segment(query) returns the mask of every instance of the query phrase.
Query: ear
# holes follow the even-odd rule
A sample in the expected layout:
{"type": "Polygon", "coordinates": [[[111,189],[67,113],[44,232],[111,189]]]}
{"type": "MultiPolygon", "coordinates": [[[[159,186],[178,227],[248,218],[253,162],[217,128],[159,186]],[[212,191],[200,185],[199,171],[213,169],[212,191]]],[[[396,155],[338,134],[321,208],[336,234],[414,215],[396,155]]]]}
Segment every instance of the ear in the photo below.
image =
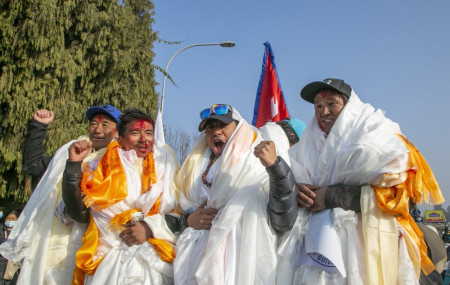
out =
{"type": "Polygon", "coordinates": [[[122,147],[123,145],[123,141],[122,137],[119,137],[118,135],[118,142],[122,147]]]}

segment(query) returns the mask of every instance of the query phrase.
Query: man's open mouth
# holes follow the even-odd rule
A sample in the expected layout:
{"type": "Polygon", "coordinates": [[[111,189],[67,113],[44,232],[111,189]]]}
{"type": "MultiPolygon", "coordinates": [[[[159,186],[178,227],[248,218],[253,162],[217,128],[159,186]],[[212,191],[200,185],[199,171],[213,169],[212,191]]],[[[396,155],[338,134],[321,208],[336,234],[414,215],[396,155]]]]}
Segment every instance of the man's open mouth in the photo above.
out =
{"type": "Polygon", "coordinates": [[[215,147],[219,148],[223,148],[224,144],[222,141],[216,141],[218,142],[214,142],[215,147]]]}
{"type": "Polygon", "coordinates": [[[94,136],[90,139],[95,140],[103,140],[106,138],[104,137],[94,136]]]}
{"type": "Polygon", "coordinates": [[[325,119],[320,120],[322,121],[322,125],[326,126],[332,124],[333,122],[333,120],[329,118],[325,119]]]}
{"type": "Polygon", "coordinates": [[[222,152],[224,148],[225,144],[223,141],[223,140],[218,139],[214,141],[213,142],[214,147],[213,151],[216,155],[219,154],[219,156],[222,152]]]}
{"type": "Polygon", "coordinates": [[[148,145],[138,145],[137,148],[139,151],[144,152],[148,149],[148,145]]]}

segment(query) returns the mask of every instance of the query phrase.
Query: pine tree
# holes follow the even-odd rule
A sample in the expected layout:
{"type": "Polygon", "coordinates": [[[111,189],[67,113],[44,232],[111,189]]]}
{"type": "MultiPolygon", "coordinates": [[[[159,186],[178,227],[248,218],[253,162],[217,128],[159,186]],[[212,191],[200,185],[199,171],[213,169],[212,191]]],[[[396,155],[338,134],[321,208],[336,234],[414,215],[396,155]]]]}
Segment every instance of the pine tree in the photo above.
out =
{"type": "Polygon", "coordinates": [[[47,131],[48,139],[45,143],[48,154],[52,154],[63,144],[87,132],[87,121],[84,114],[88,106],[110,104],[120,109],[138,107],[154,115],[157,107],[157,99],[152,62],[154,55],[152,48],[157,36],[151,29],[153,10],[153,3],[147,0],[122,1],[112,0],[107,1],[53,0],[23,0],[19,1],[1,1],[0,12],[0,105],[0,196],[23,201],[27,199],[31,189],[30,182],[22,173],[22,150],[29,120],[36,109],[45,108],[55,112],[55,119],[47,131]]]}

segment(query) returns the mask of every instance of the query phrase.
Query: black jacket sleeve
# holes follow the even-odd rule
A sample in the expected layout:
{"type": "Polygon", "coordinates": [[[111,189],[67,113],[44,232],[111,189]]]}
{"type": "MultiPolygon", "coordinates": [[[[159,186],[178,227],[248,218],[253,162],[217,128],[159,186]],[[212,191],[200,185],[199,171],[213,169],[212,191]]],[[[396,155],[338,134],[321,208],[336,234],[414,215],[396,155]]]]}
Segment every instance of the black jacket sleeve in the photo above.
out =
{"type": "Polygon", "coordinates": [[[82,193],[80,187],[82,176],[81,165],[81,161],[74,162],[67,160],[65,169],[63,174],[62,187],[62,198],[64,202],[65,206],[65,215],[69,218],[77,222],[82,223],[87,223],[89,220],[89,208],[86,207],[83,201],[82,193]]]}
{"type": "Polygon", "coordinates": [[[174,216],[170,214],[165,214],[165,220],[167,224],[168,227],[174,235],[178,237],[186,228],[186,216],[184,215],[178,216],[174,216]]]}
{"type": "Polygon", "coordinates": [[[274,229],[280,232],[287,231],[291,229],[297,217],[296,189],[296,186],[294,178],[290,168],[284,160],[280,157],[278,157],[277,161],[272,165],[266,168],[269,175],[270,186],[269,201],[269,214],[271,223],[274,229]]]}
{"type": "Polygon", "coordinates": [[[26,174],[34,177],[40,179],[46,170],[49,163],[52,157],[44,156],[43,142],[45,138],[48,125],[37,121],[33,119],[29,122],[28,131],[25,143],[23,154],[23,170],[26,174]]]}
{"type": "Polygon", "coordinates": [[[361,205],[360,201],[361,193],[361,186],[352,186],[341,184],[337,184],[328,186],[325,196],[325,204],[327,209],[339,208],[343,208],[345,210],[352,210],[357,213],[361,212],[361,205]]]}

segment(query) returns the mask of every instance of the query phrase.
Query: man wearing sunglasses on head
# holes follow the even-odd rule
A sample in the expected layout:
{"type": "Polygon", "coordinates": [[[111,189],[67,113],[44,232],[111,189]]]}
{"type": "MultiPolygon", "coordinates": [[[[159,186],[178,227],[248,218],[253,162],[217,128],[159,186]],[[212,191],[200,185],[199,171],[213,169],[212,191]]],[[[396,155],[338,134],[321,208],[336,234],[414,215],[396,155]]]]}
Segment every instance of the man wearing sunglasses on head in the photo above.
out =
{"type": "Polygon", "coordinates": [[[224,104],[217,104],[200,112],[201,121],[198,128],[201,133],[189,155],[178,173],[176,180],[180,189],[179,198],[180,208],[187,216],[186,222],[187,226],[177,241],[177,256],[174,262],[174,270],[175,284],[274,284],[276,263],[275,246],[275,237],[272,233],[268,222],[267,205],[269,184],[266,170],[253,154],[254,149],[262,140],[260,132],[244,120],[235,108],[224,104]]]}

